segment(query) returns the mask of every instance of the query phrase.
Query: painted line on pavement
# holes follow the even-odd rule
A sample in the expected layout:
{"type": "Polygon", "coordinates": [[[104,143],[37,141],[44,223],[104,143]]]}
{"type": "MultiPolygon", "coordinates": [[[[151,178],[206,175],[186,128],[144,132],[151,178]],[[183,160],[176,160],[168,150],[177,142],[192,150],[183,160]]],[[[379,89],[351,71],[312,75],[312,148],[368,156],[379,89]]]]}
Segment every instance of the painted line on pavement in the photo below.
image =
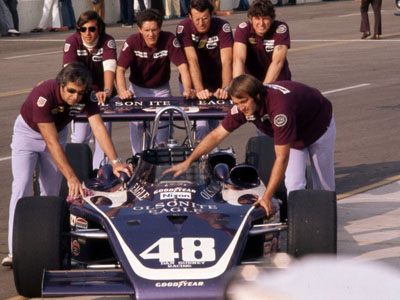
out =
{"type": "Polygon", "coordinates": [[[11,159],[11,156],[6,157],[0,158],[0,161],[3,161],[11,159]]]}
{"type": "Polygon", "coordinates": [[[325,95],[337,92],[345,91],[347,90],[359,88],[371,85],[370,83],[363,83],[365,84],[361,84],[353,86],[346,87],[338,89],[322,92],[323,95],[325,95]]]}
{"type": "Polygon", "coordinates": [[[54,54],[59,54],[63,52],[64,51],[55,51],[51,52],[47,52],[32,54],[26,55],[14,56],[10,57],[6,57],[3,59],[7,60],[23,58],[30,57],[40,56],[54,54]]]}

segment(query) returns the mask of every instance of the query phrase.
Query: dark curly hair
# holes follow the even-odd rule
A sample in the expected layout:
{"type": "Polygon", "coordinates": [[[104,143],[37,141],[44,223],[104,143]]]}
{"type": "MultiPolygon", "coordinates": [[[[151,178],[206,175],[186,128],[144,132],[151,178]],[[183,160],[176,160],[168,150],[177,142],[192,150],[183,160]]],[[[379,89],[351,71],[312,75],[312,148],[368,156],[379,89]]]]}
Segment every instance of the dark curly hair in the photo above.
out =
{"type": "Polygon", "coordinates": [[[190,9],[195,9],[200,12],[203,12],[207,10],[208,8],[210,15],[213,13],[214,9],[214,7],[212,3],[208,0],[191,0],[190,4],[190,8],[189,12],[192,10],[190,9]]]}
{"type": "Polygon", "coordinates": [[[92,79],[91,74],[85,65],[81,63],[74,62],[69,64],[61,69],[56,78],[57,84],[61,87],[65,87],[68,82],[73,82],[80,86],[86,86],[87,90],[92,84],[92,79]]]}
{"type": "Polygon", "coordinates": [[[253,17],[260,17],[258,16],[266,17],[270,17],[273,21],[275,18],[275,10],[273,5],[271,1],[269,0],[255,0],[250,6],[250,7],[247,13],[248,18],[250,19],[253,17]]]}
{"type": "Polygon", "coordinates": [[[139,28],[142,28],[143,23],[147,21],[155,21],[160,29],[162,26],[163,21],[163,17],[159,10],[150,8],[140,12],[136,17],[136,21],[138,25],[139,28]]]}

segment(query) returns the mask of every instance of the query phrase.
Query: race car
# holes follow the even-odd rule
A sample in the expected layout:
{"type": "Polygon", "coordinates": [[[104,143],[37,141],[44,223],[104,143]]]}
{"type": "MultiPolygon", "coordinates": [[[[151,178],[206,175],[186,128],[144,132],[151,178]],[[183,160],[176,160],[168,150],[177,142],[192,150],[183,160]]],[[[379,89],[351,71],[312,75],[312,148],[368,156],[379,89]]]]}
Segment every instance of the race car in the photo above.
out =
{"type": "MultiPolygon", "coordinates": [[[[170,101],[160,103],[154,110],[139,102],[142,110],[141,120],[154,119],[151,135],[146,147],[139,155],[128,160],[136,168],[132,178],[116,178],[110,165],[102,166],[96,176],[84,178],[85,197],[77,199],[67,199],[63,197],[27,197],[19,200],[16,208],[13,238],[13,264],[15,284],[19,294],[26,297],[53,297],[87,295],[126,295],[138,300],[151,299],[223,299],[227,282],[236,266],[256,263],[280,249],[280,232],[287,231],[287,252],[295,257],[311,253],[336,253],[336,203],[335,194],[331,192],[306,190],[292,192],[288,198],[287,218],[281,223],[279,199],[272,199],[276,209],[275,215],[267,217],[263,209],[252,205],[264,194],[265,186],[254,166],[247,164],[237,164],[232,149],[219,150],[201,158],[184,173],[177,177],[165,171],[175,164],[183,161],[194,151],[195,143],[190,119],[207,118],[222,118],[229,106],[215,103],[206,109],[192,110],[183,108],[192,105],[188,102],[172,107],[170,101]],[[170,139],[166,145],[156,145],[155,140],[161,119],[169,119],[170,139]],[[172,137],[173,127],[185,129],[186,136],[180,145],[172,137]],[[181,120],[185,126],[175,124],[174,120],[181,120]]],[[[89,174],[91,168],[85,165],[90,159],[85,158],[83,145],[72,145],[67,153],[72,164],[89,174]]],[[[117,105],[106,107],[105,118],[125,120],[137,118],[140,114],[120,105],[119,101],[117,105]]]]}

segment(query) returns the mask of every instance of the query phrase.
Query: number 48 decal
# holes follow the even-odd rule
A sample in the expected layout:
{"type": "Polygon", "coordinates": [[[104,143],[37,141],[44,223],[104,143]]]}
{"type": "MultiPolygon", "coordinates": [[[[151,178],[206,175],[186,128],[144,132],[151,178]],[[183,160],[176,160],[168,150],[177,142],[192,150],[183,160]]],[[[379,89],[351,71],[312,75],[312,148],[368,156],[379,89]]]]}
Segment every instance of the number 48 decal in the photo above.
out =
{"type": "MultiPolygon", "coordinates": [[[[181,255],[182,261],[196,261],[200,262],[215,261],[215,240],[212,238],[182,238],[181,243],[181,255]]],[[[144,259],[157,259],[161,262],[175,262],[175,260],[180,258],[180,252],[175,252],[174,245],[174,238],[161,238],[141,253],[140,256],[144,259]],[[158,246],[158,252],[155,251],[158,246]]]]}

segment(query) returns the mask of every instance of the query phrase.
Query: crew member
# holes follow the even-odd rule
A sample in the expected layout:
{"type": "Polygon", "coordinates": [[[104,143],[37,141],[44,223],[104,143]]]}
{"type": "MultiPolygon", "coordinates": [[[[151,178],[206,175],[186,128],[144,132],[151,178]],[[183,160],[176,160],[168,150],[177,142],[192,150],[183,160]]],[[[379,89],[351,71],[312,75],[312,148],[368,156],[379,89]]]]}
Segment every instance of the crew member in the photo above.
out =
{"type": "MultiPolygon", "coordinates": [[[[231,27],[228,22],[213,16],[214,6],[207,0],[191,0],[189,17],[182,21],[177,27],[177,37],[184,48],[185,54],[188,61],[190,73],[196,95],[200,99],[208,99],[213,95],[219,99],[228,99],[227,89],[232,79],[232,59],[233,39],[231,27]]],[[[218,121],[197,121],[197,139],[202,139],[209,132],[217,126],[218,121]]]]}
{"type": "Polygon", "coordinates": [[[260,131],[273,137],[276,157],[264,195],[256,204],[262,206],[266,211],[267,215],[271,215],[274,211],[271,200],[278,186],[285,175],[285,182],[288,194],[293,190],[305,189],[306,183],[305,175],[307,155],[310,155],[313,185],[313,189],[335,190],[334,166],[333,159],[336,130],[332,110],[332,104],[317,89],[309,87],[301,83],[290,81],[282,81],[264,85],[251,75],[243,74],[234,79],[229,89],[229,93],[234,105],[221,124],[202,140],[188,159],[183,162],[172,167],[166,172],[175,172],[175,177],[186,171],[189,166],[203,155],[208,153],[232,132],[246,122],[252,122],[260,131]]]}
{"type": "MultiPolygon", "coordinates": [[[[106,33],[105,28],[106,26],[101,17],[94,11],[84,11],[78,19],[76,32],[67,38],[64,46],[63,65],[65,66],[70,63],[75,62],[81,62],[89,69],[92,75],[92,87],[99,104],[104,104],[107,99],[116,95],[114,88],[114,84],[117,54],[116,51],[116,44],[114,38],[106,33]]],[[[88,123],[73,123],[72,124],[71,142],[76,143],[89,143],[92,133],[88,123]]],[[[101,163],[105,157],[104,153],[95,139],[93,162],[93,169],[99,168],[101,163]]],[[[106,123],[107,130],[111,133],[111,123],[106,123]]]]}
{"type": "Polygon", "coordinates": [[[256,0],[251,5],[248,11],[248,15],[249,21],[240,23],[235,32],[235,40],[233,49],[233,78],[245,73],[251,74],[263,83],[268,83],[279,80],[291,80],[291,74],[286,56],[290,45],[290,38],[288,25],[282,21],[275,20],[275,12],[274,7],[270,0],[256,0]]]}
{"type": "Polygon", "coordinates": [[[33,89],[22,106],[20,113],[15,122],[12,139],[12,168],[13,178],[9,217],[8,245],[10,254],[1,262],[3,266],[12,266],[12,238],[15,207],[20,198],[32,195],[33,172],[38,162],[40,169],[39,182],[42,196],[59,194],[62,176],[66,177],[70,197],[76,197],[80,195],[84,195],[81,183],[74,172],[68,161],[64,152],[64,148],[67,141],[68,130],[67,126],[77,113],[85,113],[95,136],[98,140],[100,145],[112,163],[114,175],[118,176],[121,171],[130,176],[129,166],[121,163],[121,161],[117,156],[115,149],[102,120],[97,103],[90,100],[91,75],[85,66],[79,63],[70,63],[60,71],[56,79],[45,81],[33,89]]]}
{"type": "MultiPolygon", "coordinates": [[[[158,10],[152,9],[148,9],[139,13],[136,19],[138,25],[139,33],[129,36],[125,42],[120,54],[116,74],[116,79],[118,92],[120,99],[131,99],[134,97],[171,97],[171,92],[169,82],[171,73],[170,62],[174,63],[178,68],[183,84],[183,96],[187,98],[193,97],[191,87],[191,81],[187,62],[180,44],[176,38],[172,33],[161,30],[163,17],[158,10]],[[130,67],[130,85],[127,89],[125,78],[125,72],[130,67]]],[[[130,135],[133,154],[140,153],[142,149],[143,122],[130,122],[130,135]]],[[[158,144],[167,142],[168,128],[159,129],[156,141],[158,144]]],[[[160,122],[161,127],[166,122],[160,122]]]]}

